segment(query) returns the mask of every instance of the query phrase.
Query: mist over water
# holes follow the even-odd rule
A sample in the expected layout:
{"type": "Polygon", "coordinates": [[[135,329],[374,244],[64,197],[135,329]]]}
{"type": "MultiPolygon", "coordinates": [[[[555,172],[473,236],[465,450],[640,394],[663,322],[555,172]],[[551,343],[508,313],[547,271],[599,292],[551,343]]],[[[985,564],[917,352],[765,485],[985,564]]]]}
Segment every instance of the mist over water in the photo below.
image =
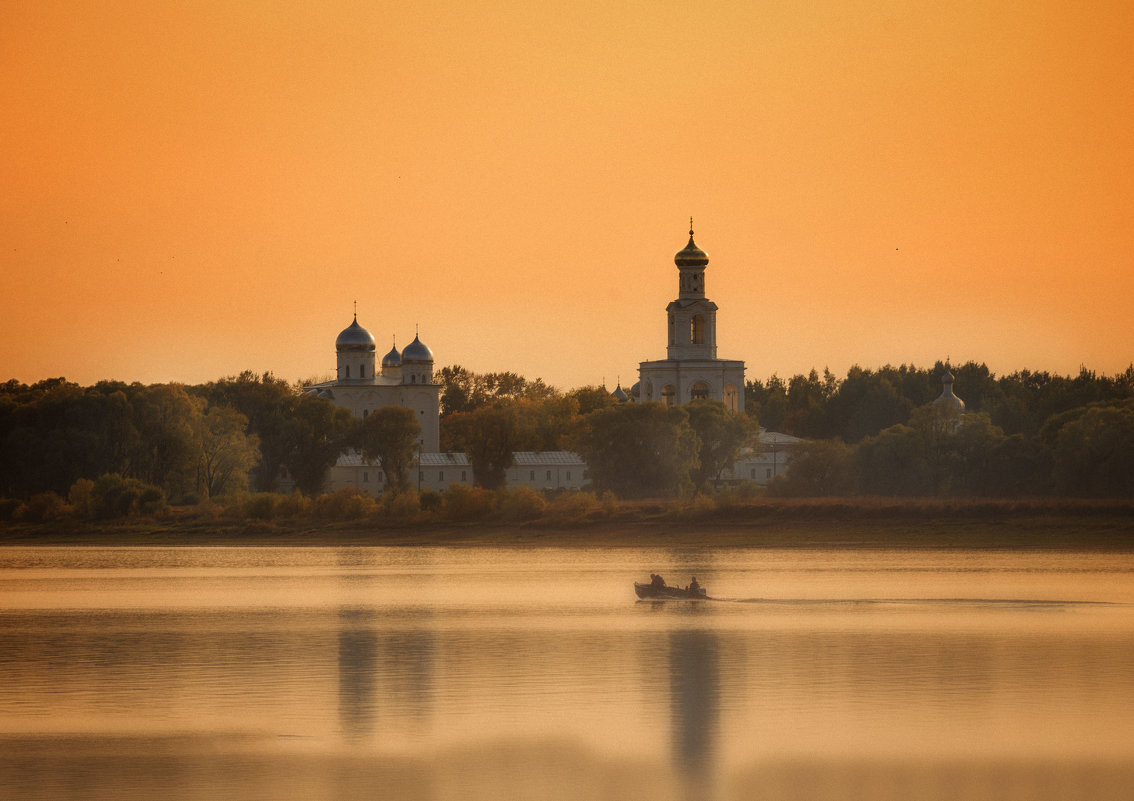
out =
{"type": "Polygon", "coordinates": [[[1134,556],[1055,552],[426,548],[5,548],[0,560],[0,797],[25,799],[406,798],[677,799],[1126,798],[1134,774],[1134,556]],[[653,571],[683,585],[694,575],[718,601],[636,601],[631,585],[653,571]]]}

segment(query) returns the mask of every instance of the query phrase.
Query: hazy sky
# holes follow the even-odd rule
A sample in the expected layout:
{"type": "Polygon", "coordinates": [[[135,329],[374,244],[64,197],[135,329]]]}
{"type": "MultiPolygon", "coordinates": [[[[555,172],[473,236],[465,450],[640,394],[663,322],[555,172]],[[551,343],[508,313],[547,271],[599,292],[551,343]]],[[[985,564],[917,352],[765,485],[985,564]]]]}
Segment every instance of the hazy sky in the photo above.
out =
{"type": "Polygon", "coordinates": [[[383,352],[420,332],[440,365],[458,363],[476,371],[513,370],[561,387],[635,381],[638,361],[665,357],[665,307],[678,293],[673,259],[694,216],[697,243],[710,255],[706,292],[718,305],[719,356],[746,360],[749,378],[882,364],[984,361],[998,374],[1022,368],[1117,373],[1134,360],[1134,2],[1024,0],[649,2],[460,2],[0,0],[0,378],[200,382],[249,369],[295,379],[332,372],[335,335],[351,322],[352,302],[383,352]]]}

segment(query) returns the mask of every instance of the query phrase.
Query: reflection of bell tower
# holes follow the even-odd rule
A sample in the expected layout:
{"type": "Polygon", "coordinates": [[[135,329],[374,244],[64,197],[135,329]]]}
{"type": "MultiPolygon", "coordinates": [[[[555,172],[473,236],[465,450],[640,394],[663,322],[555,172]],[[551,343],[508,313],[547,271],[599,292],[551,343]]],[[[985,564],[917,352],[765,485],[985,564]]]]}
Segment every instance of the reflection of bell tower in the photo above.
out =
{"type": "Polygon", "coordinates": [[[713,772],[720,701],[720,679],[717,634],[702,630],[678,630],[670,634],[670,705],[674,759],[690,796],[703,799],[713,797],[713,772]]]}
{"type": "Polygon", "coordinates": [[[676,254],[675,263],[679,269],[679,297],[668,305],[668,339],[667,358],[676,360],[687,359],[715,359],[717,350],[716,341],[716,312],[718,307],[705,296],[705,270],[709,261],[707,255],[695,245],[691,218],[688,245],[676,254]]]}

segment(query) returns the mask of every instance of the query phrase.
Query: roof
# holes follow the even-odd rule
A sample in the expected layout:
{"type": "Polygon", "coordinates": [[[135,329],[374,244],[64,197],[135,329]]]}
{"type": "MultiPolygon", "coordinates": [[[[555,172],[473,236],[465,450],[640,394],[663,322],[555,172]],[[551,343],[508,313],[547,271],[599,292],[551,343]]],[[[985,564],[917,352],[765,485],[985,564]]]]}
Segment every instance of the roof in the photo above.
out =
{"type": "Polygon", "coordinates": [[[581,465],[585,463],[579,455],[568,451],[538,451],[534,452],[517,452],[513,453],[515,466],[566,465],[581,465]]]}
{"type": "Polygon", "coordinates": [[[778,432],[771,432],[764,429],[760,429],[757,437],[758,441],[761,445],[777,445],[777,446],[798,444],[803,441],[800,437],[778,432]]]}

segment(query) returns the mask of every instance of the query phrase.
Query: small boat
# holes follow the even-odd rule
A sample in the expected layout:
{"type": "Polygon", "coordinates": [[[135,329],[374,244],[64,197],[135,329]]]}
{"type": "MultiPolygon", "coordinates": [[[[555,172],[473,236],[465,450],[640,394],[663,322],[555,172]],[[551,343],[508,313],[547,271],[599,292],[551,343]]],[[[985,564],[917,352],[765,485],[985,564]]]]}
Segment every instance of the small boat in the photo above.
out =
{"type": "Polygon", "coordinates": [[[708,599],[707,592],[704,587],[690,588],[683,588],[664,585],[658,585],[651,583],[644,583],[634,582],[635,594],[641,599],[655,599],[659,600],[670,599],[708,599]]]}

